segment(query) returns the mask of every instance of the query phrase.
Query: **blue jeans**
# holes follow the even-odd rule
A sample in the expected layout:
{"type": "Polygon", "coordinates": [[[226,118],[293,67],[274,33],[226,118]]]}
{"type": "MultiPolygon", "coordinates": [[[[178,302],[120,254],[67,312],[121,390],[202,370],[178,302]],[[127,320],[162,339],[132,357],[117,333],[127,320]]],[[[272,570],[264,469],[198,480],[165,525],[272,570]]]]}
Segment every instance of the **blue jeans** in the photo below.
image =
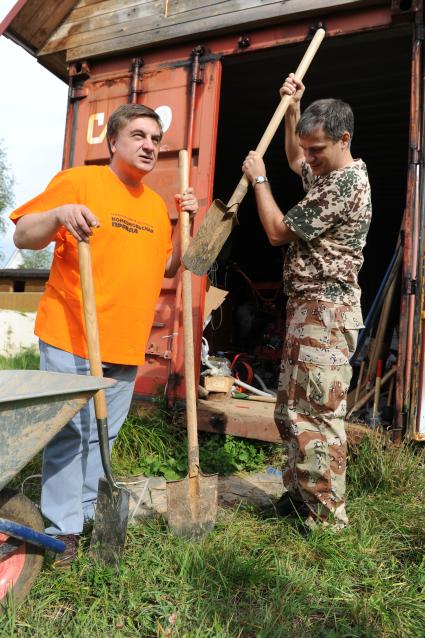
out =
{"type": "MultiPolygon", "coordinates": [[[[46,534],[57,535],[81,533],[85,519],[93,518],[95,509],[99,479],[103,474],[93,401],[89,402],[49,443],[44,449],[42,475],[41,511],[50,524],[46,530],[46,534]]],[[[103,365],[103,376],[114,379],[118,382],[106,391],[108,415],[109,442],[111,448],[126,417],[130,407],[137,370],[137,366],[109,364],[103,365]]],[[[86,375],[90,374],[87,360],[44,343],[40,339],[40,370],[86,375]]]]}

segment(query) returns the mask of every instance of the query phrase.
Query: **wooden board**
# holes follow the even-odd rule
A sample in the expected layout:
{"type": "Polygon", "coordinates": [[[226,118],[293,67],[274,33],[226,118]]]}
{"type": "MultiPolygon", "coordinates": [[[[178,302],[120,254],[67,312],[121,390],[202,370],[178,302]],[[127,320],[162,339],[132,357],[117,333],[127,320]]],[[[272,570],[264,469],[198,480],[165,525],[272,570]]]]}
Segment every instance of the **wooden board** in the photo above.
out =
{"type": "Polygon", "coordinates": [[[31,49],[36,50],[40,49],[46,42],[58,26],[61,25],[71,10],[76,4],[76,0],[62,0],[58,2],[55,0],[28,0],[12,22],[7,30],[15,34],[19,40],[27,43],[31,49]]]}
{"type": "MultiPolygon", "coordinates": [[[[212,432],[277,443],[283,443],[274,421],[274,412],[275,404],[269,403],[254,402],[229,398],[219,401],[198,399],[198,426],[200,430],[212,432]]],[[[350,445],[355,445],[361,441],[364,436],[378,436],[382,435],[362,424],[345,421],[345,427],[348,441],[350,445]]]]}
{"type": "MultiPolygon", "coordinates": [[[[287,0],[283,3],[279,0],[169,0],[103,0],[99,2],[80,0],[60,27],[49,39],[39,53],[40,56],[66,49],[68,61],[150,47],[161,43],[193,38],[201,34],[211,34],[249,27],[255,27],[302,16],[320,14],[338,9],[345,9],[371,5],[369,0],[287,0]]],[[[372,4],[380,4],[378,0],[372,4]]]]}
{"type": "Polygon", "coordinates": [[[39,292],[23,292],[19,293],[9,292],[0,292],[0,310],[14,310],[22,312],[34,312],[37,310],[39,302],[43,293],[39,292]]]}

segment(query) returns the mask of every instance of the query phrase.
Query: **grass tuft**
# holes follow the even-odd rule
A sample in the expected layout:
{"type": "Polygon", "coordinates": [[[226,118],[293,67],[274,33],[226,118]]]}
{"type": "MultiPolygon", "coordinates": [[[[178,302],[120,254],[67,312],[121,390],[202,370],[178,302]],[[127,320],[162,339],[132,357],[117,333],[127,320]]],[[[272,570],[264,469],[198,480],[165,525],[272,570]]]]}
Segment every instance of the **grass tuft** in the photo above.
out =
{"type": "Polygon", "coordinates": [[[416,472],[425,469],[425,451],[423,447],[416,447],[409,444],[405,444],[398,447],[394,446],[384,438],[371,435],[362,439],[358,445],[354,446],[350,452],[348,463],[348,475],[350,490],[353,495],[369,493],[380,491],[389,492],[399,492],[409,487],[416,472]]]}
{"type": "MultiPolygon", "coordinates": [[[[116,472],[121,475],[129,474],[133,475],[142,474],[149,476],[163,475],[167,480],[174,480],[184,477],[188,472],[187,457],[187,438],[180,412],[170,412],[163,408],[156,408],[141,417],[130,415],[124,424],[113,449],[112,459],[116,472]]],[[[211,435],[200,432],[199,436],[200,444],[200,464],[204,472],[225,475],[240,471],[257,471],[264,468],[266,461],[266,454],[271,445],[245,440],[230,436],[211,435]]]]}
{"type": "Polygon", "coordinates": [[[11,356],[0,356],[0,369],[27,369],[31,370],[35,369],[39,369],[39,354],[35,347],[22,349],[19,353],[11,356]]]}

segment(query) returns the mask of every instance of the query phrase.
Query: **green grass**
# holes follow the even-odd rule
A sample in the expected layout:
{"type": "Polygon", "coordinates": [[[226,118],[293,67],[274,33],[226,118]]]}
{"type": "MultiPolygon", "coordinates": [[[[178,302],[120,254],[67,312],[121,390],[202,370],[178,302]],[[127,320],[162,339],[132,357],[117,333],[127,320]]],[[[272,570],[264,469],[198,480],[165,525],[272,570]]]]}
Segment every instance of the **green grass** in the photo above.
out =
{"type": "MultiPolygon", "coordinates": [[[[176,638],[283,638],[424,637],[425,623],[425,452],[419,448],[386,448],[377,439],[365,439],[351,454],[349,474],[349,505],[350,527],[339,533],[323,530],[304,536],[296,522],[265,518],[253,507],[220,511],[214,531],[202,543],[191,543],[174,537],[163,521],[151,520],[130,528],[125,556],[119,573],[94,565],[84,553],[69,572],[57,572],[47,563],[31,594],[19,609],[9,608],[4,615],[0,635],[9,637],[134,637],[170,636],[176,638]]],[[[161,440],[159,424],[161,418],[157,415],[149,420],[158,419],[156,436],[161,440]]],[[[153,454],[156,448],[150,430],[148,436],[153,454]]],[[[166,427],[162,442],[164,454],[168,433],[166,427]]]]}
{"type": "MultiPolygon", "coordinates": [[[[116,472],[121,475],[132,474],[143,474],[147,476],[163,475],[168,480],[174,480],[187,475],[187,442],[182,413],[178,411],[168,412],[164,409],[158,408],[146,414],[143,419],[133,416],[129,416],[123,426],[113,450],[112,460],[116,472]]],[[[210,435],[201,432],[199,436],[200,442],[200,463],[204,472],[226,475],[239,471],[257,471],[264,468],[270,445],[251,442],[230,436],[210,435]]]]}
{"type": "Polygon", "coordinates": [[[0,356],[0,369],[39,369],[39,356],[37,350],[34,348],[25,348],[15,355],[9,356],[0,356]]]}
{"type": "MultiPolygon", "coordinates": [[[[85,550],[70,571],[55,571],[47,559],[42,573],[24,603],[16,610],[11,603],[0,621],[0,636],[9,638],[132,638],[136,637],[211,638],[425,638],[425,449],[418,447],[390,448],[372,436],[350,451],[348,478],[348,511],[351,526],[339,533],[321,529],[305,536],[296,521],[265,518],[258,509],[248,506],[220,511],[214,531],[200,543],[193,543],[174,537],[162,520],[150,520],[129,528],[127,545],[120,571],[102,568],[90,561],[85,550]]],[[[146,471],[157,472],[165,468],[180,475],[185,473],[184,435],[178,427],[180,414],[170,415],[160,408],[142,419],[128,418],[114,452],[115,469],[125,474],[146,471]]],[[[257,469],[280,455],[281,451],[235,439],[203,436],[204,463],[219,466],[224,472],[237,465],[257,469]]]]}

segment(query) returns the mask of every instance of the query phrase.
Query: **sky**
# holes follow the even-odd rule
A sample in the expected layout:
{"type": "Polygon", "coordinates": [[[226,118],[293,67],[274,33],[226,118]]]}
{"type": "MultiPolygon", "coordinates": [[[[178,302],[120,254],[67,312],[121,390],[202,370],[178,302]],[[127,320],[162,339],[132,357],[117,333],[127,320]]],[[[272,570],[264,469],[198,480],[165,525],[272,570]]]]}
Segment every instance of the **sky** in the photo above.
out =
{"type": "MultiPolygon", "coordinates": [[[[61,169],[67,102],[68,86],[44,68],[29,53],[1,35],[0,40],[0,64],[2,79],[2,87],[0,103],[0,138],[7,155],[8,162],[15,180],[14,190],[16,207],[24,203],[43,190],[54,174],[61,169]]],[[[14,225],[9,221],[7,236],[0,236],[0,251],[4,253],[7,260],[14,251],[12,239],[14,225]]],[[[0,22],[4,18],[16,0],[0,0],[0,22]]],[[[5,265],[5,260],[0,265],[5,265]]]]}

